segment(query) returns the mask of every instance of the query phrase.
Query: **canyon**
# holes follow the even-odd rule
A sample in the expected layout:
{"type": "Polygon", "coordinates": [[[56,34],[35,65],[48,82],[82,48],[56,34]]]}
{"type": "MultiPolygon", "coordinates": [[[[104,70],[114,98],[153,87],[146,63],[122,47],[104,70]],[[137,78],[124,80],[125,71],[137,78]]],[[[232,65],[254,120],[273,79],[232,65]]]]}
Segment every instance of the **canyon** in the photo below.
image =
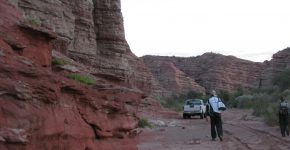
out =
{"type": "MultiPolygon", "coordinates": [[[[163,87],[158,89],[163,89],[163,95],[168,96],[178,93],[186,94],[190,90],[202,93],[204,92],[208,92],[213,89],[219,91],[224,91],[233,92],[239,90],[248,91],[254,89],[270,88],[273,87],[273,80],[276,75],[284,71],[289,70],[289,66],[290,61],[289,57],[290,53],[290,48],[286,48],[276,53],[270,61],[256,62],[245,60],[232,56],[226,56],[219,54],[209,52],[197,57],[179,57],[157,56],[149,56],[151,55],[140,57],[149,69],[161,87],[163,87]],[[178,79],[182,78],[184,82],[179,82],[178,79]],[[178,89],[187,89],[182,91],[178,89]],[[191,89],[187,84],[190,84],[191,89]],[[175,85],[171,83],[174,81],[175,85]]],[[[160,91],[156,91],[158,96],[160,91]]],[[[153,88],[157,83],[153,84],[153,88]]]]}
{"type": "Polygon", "coordinates": [[[57,0],[53,1],[43,0],[0,0],[0,150],[17,149],[29,150],[40,149],[54,149],[87,150],[104,149],[108,150],[119,149],[129,150],[137,149],[137,143],[136,139],[140,110],[147,111],[146,109],[162,109],[154,99],[156,96],[165,97],[174,94],[182,94],[192,91],[204,94],[211,89],[233,91],[240,88],[247,89],[272,86],[271,81],[274,75],[290,67],[290,48],[280,51],[274,55],[272,60],[261,63],[244,60],[231,56],[224,56],[220,54],[207,53],[200,56],[187,58],[159,56],[146,56],[139,58],[132,53],[125,37],[120,0],[86,0],[82,1],[74,0],[57,0]],[[84,84],[70,77],[76,74],[92,79],[94,84],[84,84]]]}

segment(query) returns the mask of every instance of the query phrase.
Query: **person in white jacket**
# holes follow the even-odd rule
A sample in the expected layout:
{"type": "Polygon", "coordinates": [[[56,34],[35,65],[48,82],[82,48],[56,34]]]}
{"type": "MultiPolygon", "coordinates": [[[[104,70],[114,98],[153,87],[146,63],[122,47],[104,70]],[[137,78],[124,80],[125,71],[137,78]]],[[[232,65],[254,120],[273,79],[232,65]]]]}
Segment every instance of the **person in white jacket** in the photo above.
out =
{"type": "MultiPolygon", "coordinates": [[[[207,110],[206,108],[207,114],[206,112],[207,116],[210,116],[211,132],[211,136],[213,141],[215,141],[217,136],[218,136],[221,142],[223,139],[223,130],[222,123],[221,112],[218,108],[218,102],[220,101],[218,97],[217,96],[216,91],[213,90],[211,93],[211,96],[208,101],[207,106],[207,110]]],[[[208,121],[208,119],[206,116],[206,120],[208,121]]]]}

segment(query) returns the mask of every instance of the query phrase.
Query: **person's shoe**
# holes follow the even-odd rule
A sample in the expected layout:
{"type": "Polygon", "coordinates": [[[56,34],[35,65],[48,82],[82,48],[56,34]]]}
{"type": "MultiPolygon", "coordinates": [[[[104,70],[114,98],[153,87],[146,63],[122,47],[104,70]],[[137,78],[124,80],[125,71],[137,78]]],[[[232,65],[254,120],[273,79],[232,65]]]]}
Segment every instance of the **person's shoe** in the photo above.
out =
{"type": "Polygon", "coordinates": [[[214,138],[212,138],[212,141],[216,141],[216,139],[214,138]]]}
{"type": "Polygon", "coordinates": [[[219,137],[220,141],[223,141],[223,138],[221,137],[219,137]]]}
{"type": "Polygon", "coordinates": [[[289,136],[289,131],[286,132],[287,136],[289,136]]]}

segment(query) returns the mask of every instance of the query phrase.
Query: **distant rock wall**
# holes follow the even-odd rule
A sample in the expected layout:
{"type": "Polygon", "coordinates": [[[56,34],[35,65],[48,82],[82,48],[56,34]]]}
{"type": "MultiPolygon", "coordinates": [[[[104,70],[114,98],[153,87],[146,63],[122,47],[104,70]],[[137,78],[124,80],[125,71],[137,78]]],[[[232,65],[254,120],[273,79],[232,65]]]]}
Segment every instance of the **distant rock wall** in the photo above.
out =
{"type": "MultiPolygon", "coordinates": [[[[218,54],[211,53],[207,53],[197,57],[181,58],[183,57],[170,57],[150,56],[146,56],[142,57],[145,63],[150,69],[160,83],[165,82],[163,78],[166,73],[165,68],[164,70],[156,71],[156,70],[160,69],[159,64],[164,63],[169,63],[176,68],[182,71],[187,78],[186,82],[188,83],[193,82],[200,87],[204,87],[208,91],[212,89],[220,90],[233,91],[239,88],[246,89],[253,88],[257,88],[259,85],[259,81],[262,70],[264,65],[261,63],[257,63],[245,60],[239,59],[235,57],[231,56],[225,56],[218,54]]],[[[172,81],[176,76],[171,76],[172,81]]],[[[169,76],[166,78],[170,78],[169,76]]],[[[165,88],[168,89],[168,87],[165,88]]]]}
{"type": "Polygon", "coordinates": [[[260,86],[262,88],[266,88],[273,87],[273,80],[274,76],[283,71],[288,70],[290,69],[290,48],[287,48],[278,52],[273,55],[271,60],[269,61],[264,62],[265,66],[265,70],[263,70],[262,75],[261,73],[260,86]]]}
{"type": "Polygon", "coordinates": [[[156,57],[146,56],[142,58],[147,67],[149,68],[155,79],[155,83],[154,81],[153,86],[154,89],[152,95],[157,96],[166,96],[164,97],[170,96],[173,94],[186,94],[190,91],[194,91],[203,94],[205,94],[205,89],[198,84],[191,78],[186,74],[178,68],[175,65],[168,57],[156,57]]]}

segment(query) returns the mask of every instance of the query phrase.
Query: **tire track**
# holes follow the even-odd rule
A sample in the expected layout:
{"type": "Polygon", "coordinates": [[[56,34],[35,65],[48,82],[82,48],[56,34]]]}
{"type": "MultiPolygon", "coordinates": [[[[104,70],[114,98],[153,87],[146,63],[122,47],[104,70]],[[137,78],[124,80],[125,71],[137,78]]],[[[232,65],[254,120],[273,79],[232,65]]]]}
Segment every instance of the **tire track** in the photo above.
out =
{"type": "MultiPolygon", "coordinates": [[[[238,138],[235,136],[234,135],[234,134],[227,130],[224,130],[225,133],[229,135],[230,141],[234,142],[237,146],[237,150],[251,150],[251,149],[248,145],[248,144],[243,142],[238,138]]],[[[225,145],[224,143],[223,145],[225,145]]]]}
{"type": "MultiPolygon", "coordinates": [[[[262,130],[255,129],[246,125],[247,124],[240,123],[239,125],[226,123],[224,124],[229,125],[236,128],[240,128],[250,132],[256,135],[262,142],[260,142],[266,145],[255,144],[252,146],[257,147],[267,146],[271,149],[270,150],[286,150],[290,149],[290,146],[285,139],[278,137],[275,135],[273,135],[265,131],[260,131],[262,130]],[[281,146],[285,148],[283,148],[281,149],[281,146]],[[279,145],[280,147],[278,147],[279,145]]],[[[233,134],[231,135],[235,137],[235,139],[236,139],[242,143],[250,149],[253,149],[249,144],[244,142],[240,140],[240,138],[233,134]]]]}
{"type": "Polygon", "coordinates": [[[276,150],[277,148],[277,144],[279,144],[283,146],[288,150],[290,149],[290,144],[286,143],[290,141],[288,141],[284,138],[279,137],[268,132],[256,129],[248,126],[244,124],[243,124],[244,126],[243,127],[253,131],[253,132],[257,133],[262,137],[272,137],[270,138],[261,138],[264,140],[268,143],[272,143],[271,145],[271,149],[276,150]]]}

